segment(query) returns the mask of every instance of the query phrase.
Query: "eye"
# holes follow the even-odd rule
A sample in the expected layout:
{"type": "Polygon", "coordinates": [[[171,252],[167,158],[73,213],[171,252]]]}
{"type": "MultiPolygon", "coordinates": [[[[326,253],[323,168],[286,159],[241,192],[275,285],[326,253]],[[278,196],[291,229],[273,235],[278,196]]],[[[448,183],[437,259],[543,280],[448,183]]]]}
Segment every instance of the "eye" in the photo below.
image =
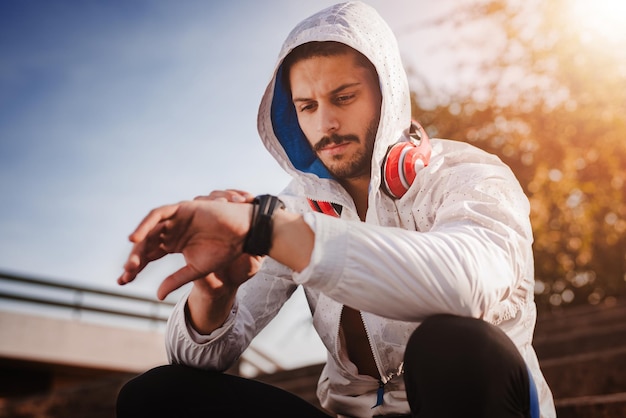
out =
{"type": "Polygon", "coordinates": [[[354,99],[355,95],[356,94],[351,93],[349,94],[344,94],[340,95],[335,98],[336,103],[341,104],[346,104],[350,102],[354,99]]]}
{"type": "Polygon", "coordinates": [[[313,110],[316,108],[316,104],[312,102],[310,103],[305,103],[301,104],[298,108],[299,112],[308,112],[313,110]]]}

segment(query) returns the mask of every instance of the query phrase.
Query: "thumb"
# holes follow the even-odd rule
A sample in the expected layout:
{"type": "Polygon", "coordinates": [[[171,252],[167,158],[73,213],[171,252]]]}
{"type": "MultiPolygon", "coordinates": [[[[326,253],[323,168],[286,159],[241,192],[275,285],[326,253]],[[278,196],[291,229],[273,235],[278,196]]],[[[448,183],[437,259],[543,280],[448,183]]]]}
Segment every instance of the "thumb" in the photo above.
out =
{"type": "Polygon", "coordinates": [[[170,293],[186,284],[204,276],[189,266],[186,265],[164,279],[157,291],[157,296],[159,300],[164,300],[170,293]]]}

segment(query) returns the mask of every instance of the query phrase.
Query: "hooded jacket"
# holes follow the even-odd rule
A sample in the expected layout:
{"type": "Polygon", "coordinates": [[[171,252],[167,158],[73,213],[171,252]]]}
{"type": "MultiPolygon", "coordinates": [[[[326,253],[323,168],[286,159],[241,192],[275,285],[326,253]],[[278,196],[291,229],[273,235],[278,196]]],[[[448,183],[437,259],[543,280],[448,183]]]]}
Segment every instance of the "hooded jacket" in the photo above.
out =
{"type": "Polygon", "coordinates": [[[501,328],[515,343],[527,364],[538,389],[542,418],[556,416],[552,396],[541,372],[531,343],[537,314],[533,298],[534,272],[528,200],[510,169],[497,158],[463,142],[433,139],[430,163],[418,172],[407,193],[398,200],[390,197],[381,190],[381,167],[389,145],[408,140],[411,112],[409,86],[393,32],[374,9],[358,1],[334,5],[304,20],[290,33],[281,50],[273,76],[263,96],[258,113],[258,129],[264,145],[293,180],[280,196],[290,211],[301,213],[316,235],[310,264],[299,274],[267,257],[258,273],[239,288],[231,315],[223,326],[207,336],[197,334],[185,320],[186,297],[181,298],[167,325],[167,349],[170,361],[213,370],[225,370],[237,360],[255,336],[267,325],[297,288],[302,285],[313,316],[313,324],[328,352],[327,362],[320,377],[317,393],[323,407],[341,416],[362,417],[410,413],[404,390],[402,373],[404,349],[412,332],[429,315],[444,313],[481,318],[501,328]],[[375,141],[366,219],[361,223],[352,200],[316,157],[299,127],[290,95],[281,80],[281,62],[294,47],[312,41],[339,41],[359,51],[373,63],[379,75],[382,98],[381,117],[375,141]],[[355,365],[348,359],[339,324],[344,304],[360,311],[381,379],[359,375],[355,365]],[[307,199],[339,205],[342,209],[340,219],[312,211],[307,199]],[[384,388],[383,403],[374,408],[380,383],[384,388]]]}

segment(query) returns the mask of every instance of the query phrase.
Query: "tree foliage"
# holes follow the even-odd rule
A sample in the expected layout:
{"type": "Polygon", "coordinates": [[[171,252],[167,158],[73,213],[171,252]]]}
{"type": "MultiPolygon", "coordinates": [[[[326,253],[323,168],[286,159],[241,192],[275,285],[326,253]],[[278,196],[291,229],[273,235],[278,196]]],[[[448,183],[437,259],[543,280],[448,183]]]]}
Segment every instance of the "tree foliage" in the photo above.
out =
{"type": "Polygon", "coordinates": [[[626,97],[626,52],[626,40],[604,38],[590,30],[583,30],[571,13],[572,1],[552,0],[548,2],[503,0],[473,0],[465,3],[454,14],[432,24],[453,31],[464,31],[470,23],[492,28],[478,45],[466,45],[455,36],[455,44],[443,45],[453,54],[461,48],[478,48],[476,56],[485,57],[478,61],[460,60],[458,67],[459,74],[473,69],[475,76],[452,93],[435,91],[426,79],[413,72],[413,114],[433,136],[464,140],[497,155],[513,169],[531,202],[531,219],[535,240],[536,299],[540,309],[555,309],[570,305],[612,303],[618,297],[626,295],[626,97]]]}

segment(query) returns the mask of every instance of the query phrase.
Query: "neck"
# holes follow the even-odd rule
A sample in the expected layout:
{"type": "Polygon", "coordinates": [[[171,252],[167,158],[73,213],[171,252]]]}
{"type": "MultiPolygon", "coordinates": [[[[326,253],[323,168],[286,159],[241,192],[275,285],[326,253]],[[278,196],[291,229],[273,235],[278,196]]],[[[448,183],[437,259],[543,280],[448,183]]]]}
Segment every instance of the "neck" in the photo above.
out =
{"type": "Polygon", "coordinates": [[[364,221],[368,206],[368,193],[370,180],[369,176],[358,177],[358,178],[342,180],[340,183],[352,198],[354,202],[360,219],[364,221]]]}

